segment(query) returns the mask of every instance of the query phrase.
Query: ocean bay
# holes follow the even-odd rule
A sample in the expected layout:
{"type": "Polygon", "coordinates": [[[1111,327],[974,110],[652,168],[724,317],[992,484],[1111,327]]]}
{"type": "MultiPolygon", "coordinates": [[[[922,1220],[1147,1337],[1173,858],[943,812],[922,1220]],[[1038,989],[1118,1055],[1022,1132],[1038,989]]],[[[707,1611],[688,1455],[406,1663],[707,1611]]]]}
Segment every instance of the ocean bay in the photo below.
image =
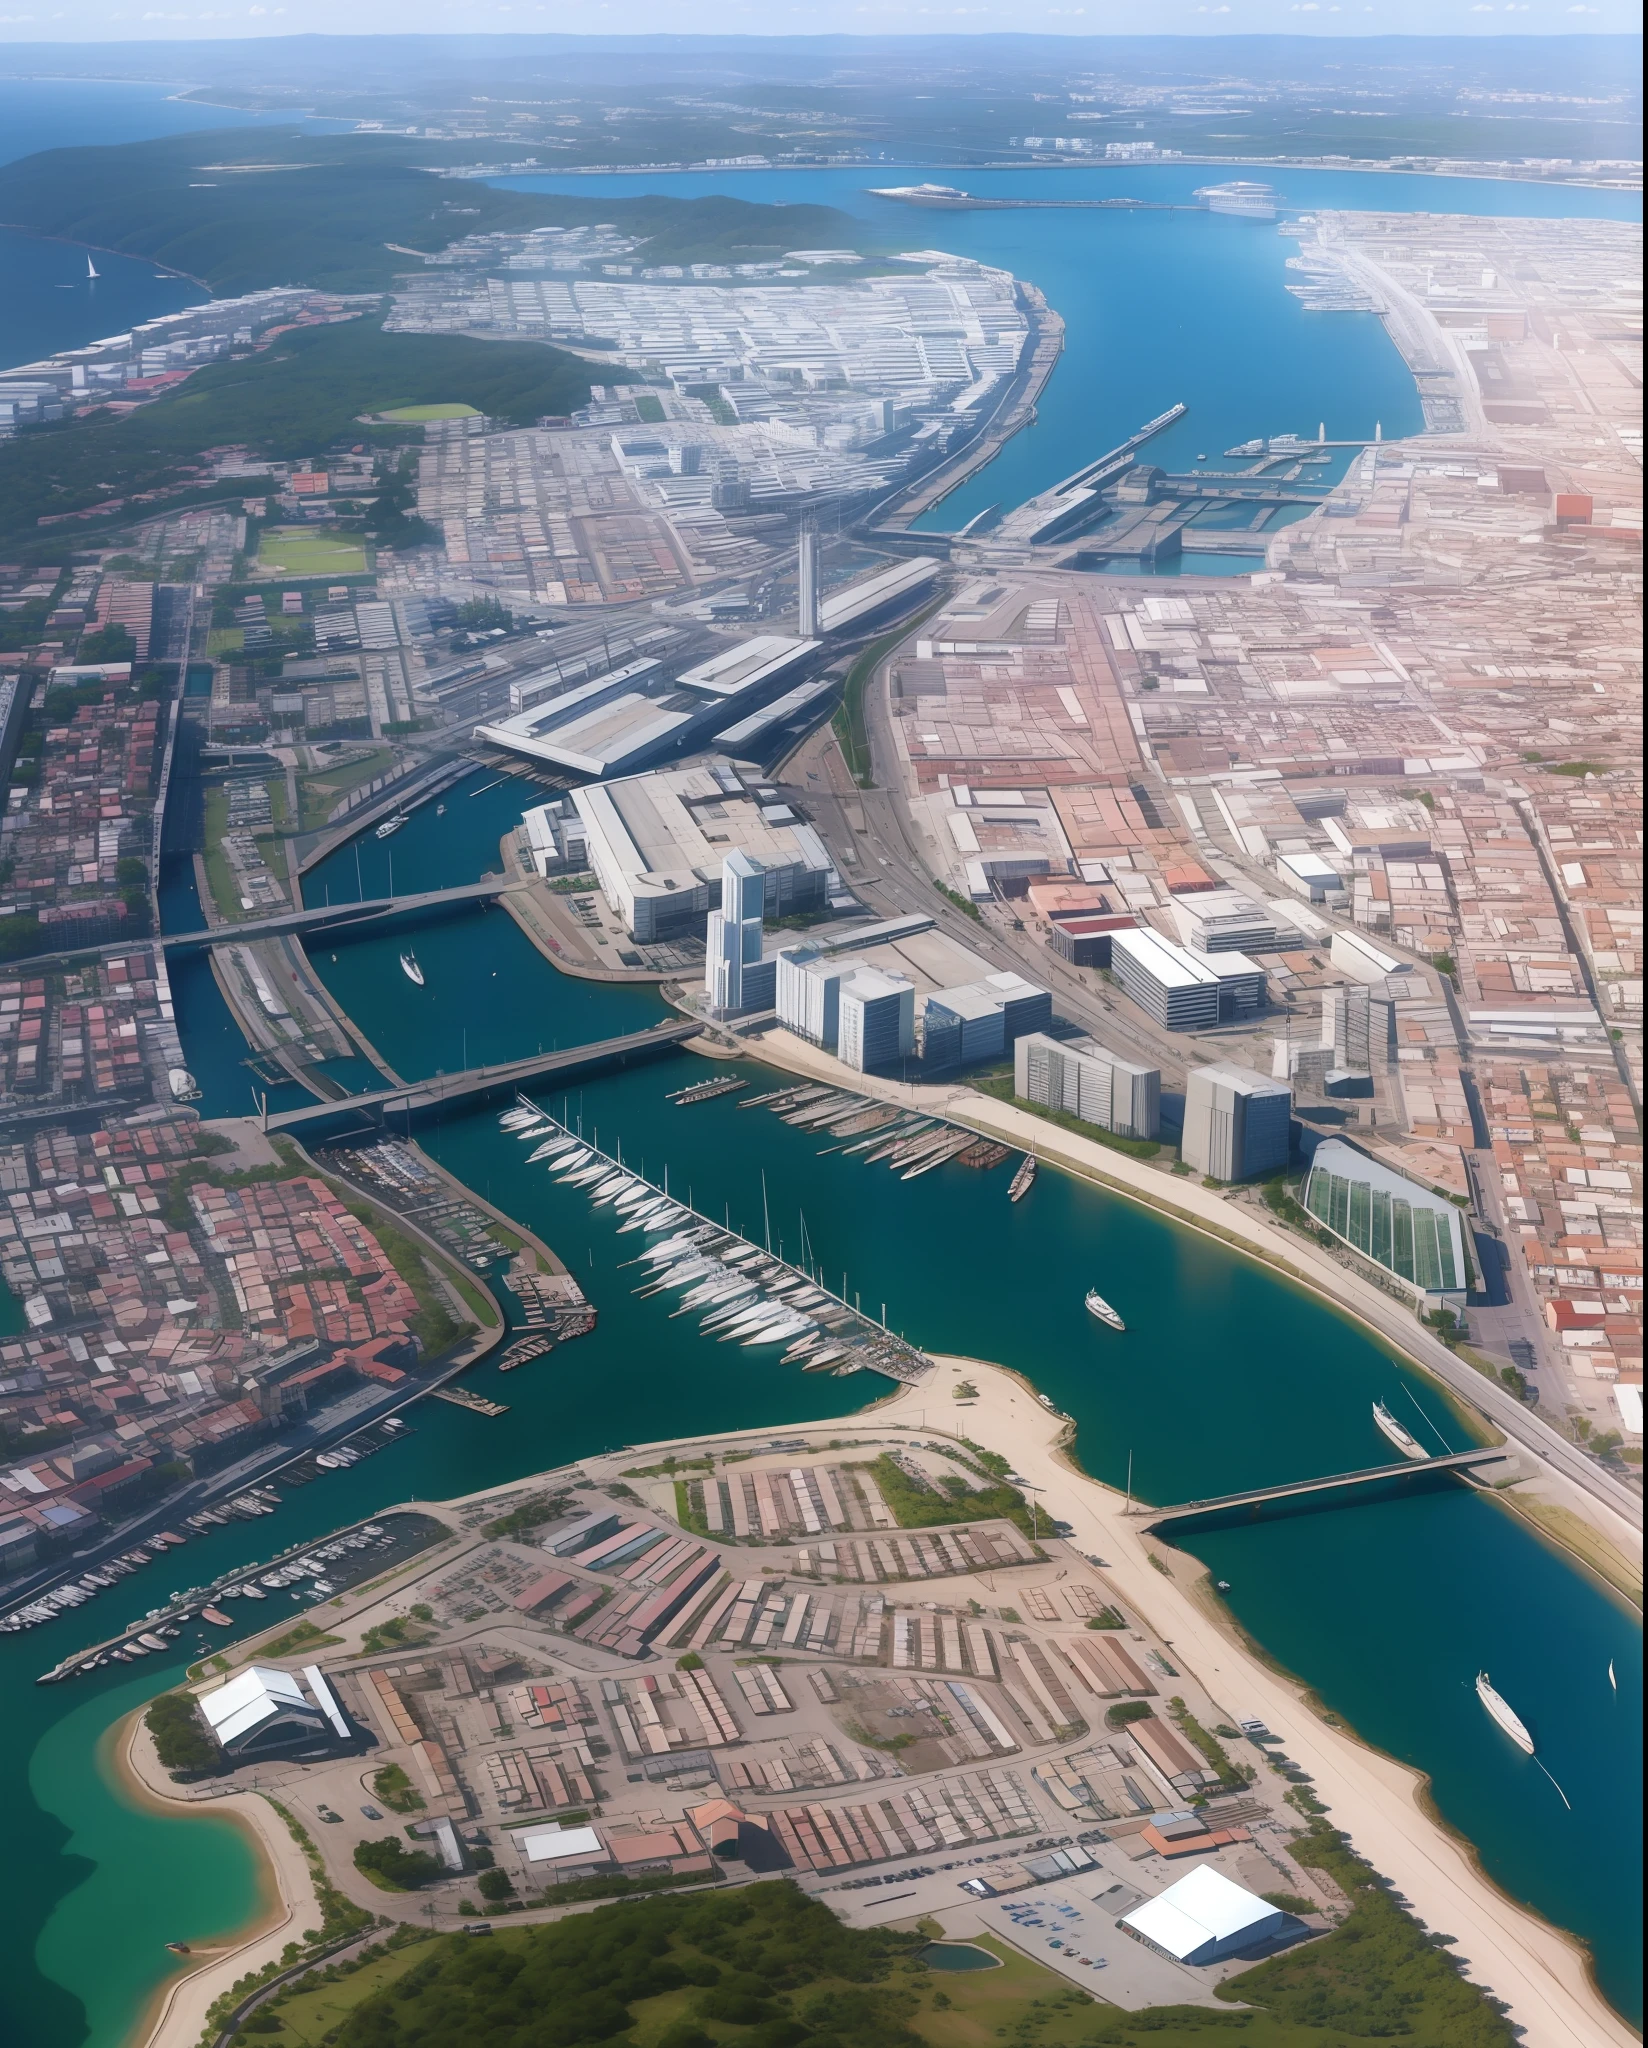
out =
{"type": "MultiPolygon", "coordinates": [[[[947,1171],[913,1187],[834,1159],[769,1117],[724,1103],[674,1112],[660,1098],[695,1069],[679,1061],[587,1087],[568,1109],[713,1211],[757,1227],[762,1172],[785,1241],[803,1216],[821,1259],[917,1342],[1011,1364],[1077,1418],[1082,1461],[1115,1484],[1133,1453],[1140,1492],[1158,1499],[1373,1461],[1370,1400],[1400,1388],[1448,1431],[1446,1407],[1347,1320],[1203,1239],[1051,1172],[1021,1209],[1007,1210],[1001,1176],[947,1171]],[[1079,1310],[1080,1289],[1120,1273],[1129,1287],[1127,1348],[1109,1347],[1079,1310]],[[957,1252],[990,1261],[973,1287],[956,1288],[957,1252]]],[[[1439,1805],[1507,1889],[1594,1943],[1602,1982],[1621,2010],[1638,2015],[1632,1842],[1641,1638],[1627,1612],[1489,1503],[1455,1491],[1198,1538],[1196,1548],[1231,1584],[1236,1617],[1368,1738],[1432,1773],[1439,1805]],[[1575,1812],[1567,1817],[1520,1760],[1498,1754],[1467,1685],[1481,1661],[1528,1703],[1575,1812]],[[1610,1703],[1594,1685],[1612,1655],[1622,1688],[1610,1703]]],[[[1305,315],[1281,289],[1287,244],[1264,227],[1188,214],[914,216],[897,210],[911,248],[926,236],[1034,278],[1070,323],[1070,342],[1036,425],[941,509],[940,525],[1039,488],[1136,426],[1163,390],[1193,405],[1170,459],[1252,433],[1289,431],[1372,432],[1368,389],[1388,435],[1414,426],[1411,380],[1371,316],[1305,315]],[[1282,375],[1256,363],[1272,313],[1241,329],[1243,345],[1215,363],[1184,322],[1224,320],[1219,293],[1266,301],[1291,337],[1282,375]],[[1151,324],[1116,310],[1142,275],[1172,283],[1151,324]],[[1169,262],[1135,228],[1186,234],[1169,262]]],[[[706,1342],[628,1294],[610,1223],[543,1178],[487,1117],[466,1117],[429,1134],[431,1152],[571,1259],[602,1312],[596,1335],[504,1383],[482,1366],[472,1383],[512,1403],[510,1424],[425,1409],[415,1438],[383,1461],[297,1495],[266,1532],[236,1526],[191,1545],[178,1570],[191,1579],[405,1495],[454,1493],[621,1441],[850,1410],[873,1385],[811,1378],[706,1342]]],[[[37,1749],[33,1799],[12,1783],[26,1848],[7,1876],[9,1976],[27,2041],[111,2047],[170,1963],[158,1945],[181,1929],[233,1927],[243,1895],[186,1822],[131,1823],[111,1793],[88,1791],[98,1728],[177,1669],[34,1694],[33,1673],[83,1633],[113,1622],[92,1614],[0,1647],[17,1756],[37,1749]],[[73,1888],[88,1861],[105,1873],[144,1864],[144,1908],[104,1942],[97,1884],[73,1888]],[[104,1980],[84,2027],[72,2002],[94,1951],[104,1980]],[[25,1861],[56,1876],[16,1893],[25,1861]],[[33,1965],[27,1951],[54,1901],[33,1965]]],[[[537,956],[502,912],[451,919],[418,935],[430,985],[414,1005],[388,938],[314,947],[319,969],[382,1055],[408,1076],[553,1040],[568,1043],[659,1012],[650,992],[566,981],[537,956]]],[[[445,821],[424,812],[386,847],[363,848],[364,885],[392,852],[403,882],[465,879],[487,841],[450,802],[445,821]]],[[[918,173],[700,174],[698,189],[851,202],[867,182],[918,173]]],[[[1298,202],[1397,206],[1393,186],[1464,207],[1467,182],[1384,178],[1298,202]]],[[[1467,189],[1478,211],[1608,198],[1475,182],[1467,189]]],[[[685,190],[686,179],[544,180],[558,190],[685,190]]],[[[229,1043],[220,1052],[224,1114],[247,1108],[229,1043]]],[[[1275,173],[1287,195],[1356,174],[1275,173]]],[[[347,890],[354,854],[346,849],[316,881],[347,890]]],[[[193,998],[179,985],[179,1010],[192,1061],[193,998]]],[[[1064,173],[977,173],[965,180],[1049,179],[1064,173]]],[[[1218,171],[1173,167],[1172,178],[1208,182],[1218,171]]]]}

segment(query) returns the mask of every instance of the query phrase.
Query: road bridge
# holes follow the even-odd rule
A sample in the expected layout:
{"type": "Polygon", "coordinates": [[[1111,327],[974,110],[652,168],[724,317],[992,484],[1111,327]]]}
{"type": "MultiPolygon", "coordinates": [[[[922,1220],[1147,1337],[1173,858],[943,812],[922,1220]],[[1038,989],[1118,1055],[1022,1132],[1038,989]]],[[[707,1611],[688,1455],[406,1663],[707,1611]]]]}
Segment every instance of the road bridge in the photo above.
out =
{"type": "Polygon", "coordinates": [[[1476,1467],[1516,1462],[1509,1445],[1465,1451],[1270,1486],[1248,1489],[1230,1495],[1140,1510],[1143,1527],[1159,1528],[1167,1523],[1321,1493],[1340,1488],[1360,1488],[1391,1480],[1408,1479],[1439,1472],[1467,1472],[1476,1467]]]}
{"type": "Polygon", "coordinates": [[[244,942],[288,934],[378,923],[396,916],[489,900],[524,885],[519,881],[491,875],[480,881],[441,889],[295,909],[178,934],[164,935],[159,942],[168,953],[244,942]]]}
{"type": "Polygon", "coordinates": [[[545,1082],[567,1081],[604,1067],[621,1065],[671,1049],[701,1032],[697,1021],[669,1019],[640,1032],[421,1081],[316,1103],[265,1117],[264,1129],[321,1142],[378,1128],[405,1130],[416,1121],[545,1082]]]}

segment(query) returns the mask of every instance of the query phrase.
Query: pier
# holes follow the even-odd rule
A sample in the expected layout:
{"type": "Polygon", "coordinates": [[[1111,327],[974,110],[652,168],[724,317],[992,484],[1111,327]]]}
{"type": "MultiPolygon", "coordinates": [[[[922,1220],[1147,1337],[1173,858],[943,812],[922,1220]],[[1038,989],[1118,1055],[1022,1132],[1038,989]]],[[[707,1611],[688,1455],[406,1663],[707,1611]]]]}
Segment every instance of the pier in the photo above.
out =
{"type": "Polygon", "coordinates": [[[518,881],[491,875],[479,881],[441,889],[295,909],[177,934],[164,935],[156,942],[171,953],[299,933],[379,923],[392,917],[491,900],[522,884],[518,881]]]}
{"type": "Polygon", "coordinates": [[[1247,1489],[1230,1495],[1160,1507],[1134,1510],[1145,1528],[1158,1529],[1172,1522],[1326,1492],[1341,1488],[1360,1488],[1391,1480],[1411,1479],[1439,1472],[1469,1472],[1476,1468],[1496,1464],[1515,1464],[1515,1455],[1506,1445],[1445,1454],[1422,1460],[1406,1460],[1393,1464],[1266,1487],[1247,1489]]]}
{"type": "Polygon", "coordinates": [[[1101,491],[1133,466],[1136,452],[1187,414],[1188,407],[1180,401],[1150,421],[1121,444],[1007,514],[988,537],[988,545],[1019,548],[1051,542],[1073,532],[1102,508],[1101,491]]]}
{"type": "Polygon", "coordinates": [[[390,1126],[403,1128],[454,1108],[468,1108],[498,1094],[515,1092],[539,1082],[558,1082],[669,1050],[700,1033],[701,1023],[671,1019],[643,1031],[516,1060],[309,1105],[264,1117],[264,1130],[326,1141],[390,1126]]]}

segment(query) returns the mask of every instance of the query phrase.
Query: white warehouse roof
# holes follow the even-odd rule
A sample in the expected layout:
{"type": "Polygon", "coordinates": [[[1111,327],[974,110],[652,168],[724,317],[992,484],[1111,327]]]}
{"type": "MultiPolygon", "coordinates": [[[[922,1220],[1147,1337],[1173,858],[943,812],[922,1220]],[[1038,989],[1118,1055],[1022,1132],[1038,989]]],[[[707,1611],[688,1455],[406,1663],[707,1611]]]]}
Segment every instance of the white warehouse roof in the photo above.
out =
{"type": "Polygon", "coordinates": [[[317,1711],[291,1673],[275,1668],[254,1665],[200,1699],[200,1709],[218,1740],[224,1747],[241,1740],[276,1715],[293,1712],[313,1718],[317,1711]]]}
{"type": "Polygon", "coordinates": [[[1288,1916],[1205,1863],[1197,1866],[1165,1891],[1123,1917],[1121,1924],[1180,1962],[1207,1962],[1257,1942],[1278,1928],[1288,1916]]]}
{"type": "Polygon", "coordinates": [[[566,1828],[552,1826],[520,1833],[513,1838],[530,1863],[582,1861],[604,1858],[607,1852],[600,1836],[594,1828],[586,1826],[566,1828]]]}
{"type": "Polygon", "coordinates": [[[892,602],[915,591],[932,579],[941,566],[939,559],[922,555],[912,558],[833,592],[822,598],[819,607],[820,631],[839,632],[892,602]]]}

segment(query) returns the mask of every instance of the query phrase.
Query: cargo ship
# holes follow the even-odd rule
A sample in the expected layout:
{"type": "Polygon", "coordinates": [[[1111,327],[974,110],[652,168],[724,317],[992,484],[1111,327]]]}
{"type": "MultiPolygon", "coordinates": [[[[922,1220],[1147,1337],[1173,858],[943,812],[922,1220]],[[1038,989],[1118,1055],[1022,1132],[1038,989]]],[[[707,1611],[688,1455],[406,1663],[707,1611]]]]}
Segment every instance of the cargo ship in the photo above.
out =
{"type": "Polygon", "coordinates": [[[1037,1174],[1037,1159],[1033,1152],[1026,1155],[1015,1174],[1009,1188],[1009,1199],[1016,1204],[1029,1192],[1037,1174]]]}

